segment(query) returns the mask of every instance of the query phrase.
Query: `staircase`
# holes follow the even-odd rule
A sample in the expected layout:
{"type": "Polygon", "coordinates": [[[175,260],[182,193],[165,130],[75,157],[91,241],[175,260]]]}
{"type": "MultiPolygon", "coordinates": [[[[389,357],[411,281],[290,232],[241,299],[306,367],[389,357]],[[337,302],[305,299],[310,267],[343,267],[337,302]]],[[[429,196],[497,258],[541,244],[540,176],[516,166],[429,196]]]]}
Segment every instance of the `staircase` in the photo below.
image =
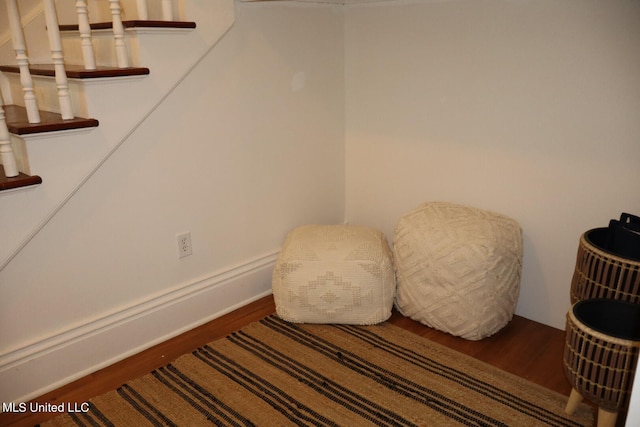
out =
{"type": "Polygon", "coordinates": [[[39,232],[144,121],[159,106],[226,32],[234,21],[234,0],[95,0],[82,1],[50,0],[0,0],[0,84],[2,104],[0,121],[0,271],[39,232]],[[186,17],[198,17],[198,25],[186,17]]]}

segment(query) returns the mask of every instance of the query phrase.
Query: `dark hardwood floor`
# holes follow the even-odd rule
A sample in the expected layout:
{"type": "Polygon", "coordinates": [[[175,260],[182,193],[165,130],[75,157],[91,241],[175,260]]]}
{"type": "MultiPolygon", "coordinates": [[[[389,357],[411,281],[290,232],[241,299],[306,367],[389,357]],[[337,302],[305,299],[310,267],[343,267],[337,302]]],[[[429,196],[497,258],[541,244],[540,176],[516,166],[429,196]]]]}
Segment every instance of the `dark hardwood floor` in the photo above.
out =
{"type": "MultiPolygon", "coordinates": [[[[517,316],[502,330],[493,336],[479,341],[469,341],[434,330],[395,312],[389,321],[395,325],[524,378],[545,387],[568,396],[571,388],[565,376],[562,361],[564,346],[564,331],[540,324],[517,316]]],[[[268,296],[195,329],[49,393],[35,400],[42,403],[83,402],[95,396],[116,388],[129,380],[143,375],[170,362],[179,356],[241,328],[274,312],[275,308],[273,298],[268,296]]],[[[0,417],[0,426],[32,426],[47,419],[47,414],[18,414],[2,413],[0,417]]],[[[625,418],[622,414],[617,425],[622,426],[625,418]]]]}

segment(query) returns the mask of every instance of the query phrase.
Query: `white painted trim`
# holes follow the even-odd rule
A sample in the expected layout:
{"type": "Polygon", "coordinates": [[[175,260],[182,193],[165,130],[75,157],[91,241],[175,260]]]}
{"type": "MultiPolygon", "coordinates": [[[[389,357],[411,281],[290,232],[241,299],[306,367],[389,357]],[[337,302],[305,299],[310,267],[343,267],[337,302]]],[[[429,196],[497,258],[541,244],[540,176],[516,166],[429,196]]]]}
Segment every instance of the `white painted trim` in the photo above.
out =
{"type": "Polygon", "coordinates": [[[44,133],[24,134],[21,135],[13,134],[12,135],[18,138],[22,139],[26,142],[45,140],[49,140],[55,137],[67,136],[85,133],[86,134],[89,133],[96,128],[90,127],[88,128],[83,128],[73,129],[54,131],[44,133]]]}
{"type": "Polygon", "coordinates": [[[43,184],[32,184],[34,185],[25,186],[16,188],[8,189],[0,191],[0,197],[6,196],[15,193],[29,191],[34,189],[38,187],[43,184]]]}
{"type": "Polygon", "coordinates": [[[24,402],[60,387],[203,324],[271,293],[271,275],[279,251],[274,251],[214,273],[209,276],[174,288],[111,312],[85,321],[81,324],[5,352],[0,357],[0,384],[13,385],[0,389],[0,402],[24,402]]]}
{"type": "Polygon", "coordinates": [[[195,30],[191,28],[173,28],[151,27],[137,27],[135,28],[128,28],[125,30],[128,35],[134,36],[146,34],[157,35],[166,35],[187,34],[195,30]]]}

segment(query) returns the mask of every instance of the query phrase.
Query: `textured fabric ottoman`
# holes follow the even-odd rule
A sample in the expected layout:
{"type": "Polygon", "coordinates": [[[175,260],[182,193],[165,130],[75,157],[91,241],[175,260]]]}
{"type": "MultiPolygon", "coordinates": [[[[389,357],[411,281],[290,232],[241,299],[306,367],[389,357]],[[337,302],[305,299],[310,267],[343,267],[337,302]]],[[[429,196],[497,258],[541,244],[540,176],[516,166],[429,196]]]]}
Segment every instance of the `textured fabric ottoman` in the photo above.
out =
{"type": "Polygon", "coordinates": [[[439,330],[471,340],[477,340],[490,336],[502,328],[512,319],[519,294],[522,260],[522,230],[517,222],[505,216],[475,208],[443,202],[429,202],[405,215],[399,220],[394,233],[394,257],[397,280],[396,308],[404,315],[439,330]]]}
{"type": "Polygon", "coordinates": [[[330,323],[366,325],[379,323],[389,318],[392,310],[396,285],[391,252],[386,238],[380,231],[364,226],[330,225],[307,225],[295,229],[287,235],[273,272],[272,287],[277,313],[284,320],[297,323],[330,323]]]}

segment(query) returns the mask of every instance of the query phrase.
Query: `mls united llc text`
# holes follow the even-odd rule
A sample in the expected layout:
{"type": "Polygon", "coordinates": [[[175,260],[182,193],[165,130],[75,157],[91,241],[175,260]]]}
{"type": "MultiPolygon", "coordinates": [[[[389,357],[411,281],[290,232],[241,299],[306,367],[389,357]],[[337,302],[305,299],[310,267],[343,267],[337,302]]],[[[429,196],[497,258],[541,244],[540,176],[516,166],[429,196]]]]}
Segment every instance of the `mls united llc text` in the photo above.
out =
{"type": "Polygon", "coordinates": [[[20,403],[10,402],[8,403],[2,402],[2,412],[24,413],[28,412],[33,413],[85,413],[90,411],[90,404],[86,402],[81,403],[71,402],[56,404],[49,403],[25,402],[20,403]]]}

